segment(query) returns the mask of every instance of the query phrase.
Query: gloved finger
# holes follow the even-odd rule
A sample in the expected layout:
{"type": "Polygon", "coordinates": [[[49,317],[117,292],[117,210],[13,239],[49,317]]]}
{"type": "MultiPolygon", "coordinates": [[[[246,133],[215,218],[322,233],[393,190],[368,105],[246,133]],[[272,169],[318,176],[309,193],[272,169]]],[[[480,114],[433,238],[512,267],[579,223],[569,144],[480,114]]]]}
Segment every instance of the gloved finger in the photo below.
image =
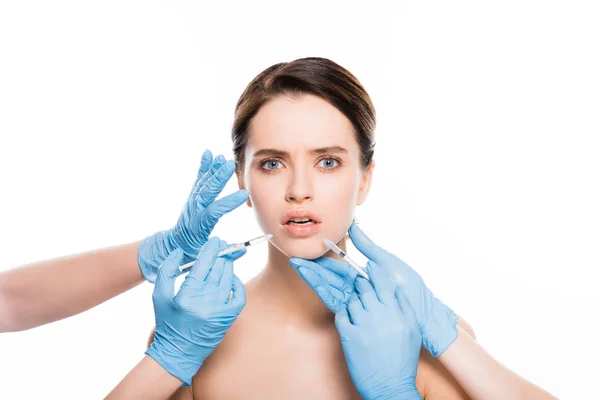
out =
{"type": "Polygon", "coordinates": [[[220,303],[225,304],[229,301],[230,297],[230,293],[232,289],[233,283],[234,272],[233,271],[233,261],[230,260],[224,257],[218,259],[223,261],[223,269],[218,285],[220,289],[219,291],[218,300],[220,303]]]}
{"type": "MultiPolygon", "coordinates": [[[[222,257],[232,261],[236,261],[247,253],[247,249],[246,248],[242,248],[242,249],[236,251],[232,253],[226,254],[222,257]]],[[[187,273],[191,267],[183,270],[179,270],[178,275],[178,276],[187,273]]],[[[225,248],[220,247],[220,251],[225,248]]]]}
{"type": "Polygon", "coordinates": [[[223,189],[228,181],[232,176],[235,170],[235,162],[231,160],[228,160],[212,176],[208,179],[200,190],[197,197],[197,203],[199,207],[206,207],[214,201],[223,189]]]}
{"type": "Polygon", "coordinates": [[[242,248],[242,249],[236,251],[232,253],[227,254],[223,256],[222,257],[226,258],[232,261],[236,261],[237,260],[247,253],[247,249],[246,248],[242,248]]]}
{"type": "Polygon", "coordinates": [[[376,307],[380,304],[380,302],[374,288],[370,282],[366,279],[361,276],[358,276],[355,282],[355,286],[360,300],[365,310],[370,312],[374,311],[376,307]]]}
{"type": "Polygon", "coordinates": [[[220,238],[219,243],[219,251],[225,250],[228,246],[228,244],[225,240],[221,240],[220,238]]]}
{"type": "Polygon", "coordinates": [[[220,282],[225,269],[225,264],[226,260],[222,257],[218,257],[210,270],[207,275],[204,282],[208,284],[207,285],[216,287],[220,282]]]}
{"type": "Polygon", "coordinates": [[[387,252],[383,249],[378,246],[357,226],[353,221],[348,232],[352,242],[359,251],[368,258],[376,262],[382,262],[382,258],[387,252]]]}
{"type": "Polygon", "coordinates": [[[174,294],[174,286],[176,277],[179,275],[179,267],[182,262],[184,254],[180,248],[177,248],[171,252],[163,263],[159,268],[157,274],[157,278],[153,292],[153,300],[155,301],[162,302],[171,298],[174,294]]]}
{"type": "Polygon", "coordinates": [[[200,283],[205,281],[206,278],[213,266],[217,258],[220,247],[220,239],[217,237],[211,237],[200,250],[197,258],[195,262],[192,266],[189,273],[186,277],[184,283],[190,280],[194,280],[200,283]]]}
{"type": "Polygon", "coordinates": [[[363,306],[356,292],[351,295],[349,302],[347,306],[348,312],[350,319],[354,325],[358,325],[365,321],[365,315],[366,311],[363,306]]]}
{"type": "Polygon", "coordinates": [[[197,179],[200,179],[203,175],[207,173],[211,167],[213,160],[213,156],[210,150],[206,149],[202,156],[201,160],[201,164],[197,175],[197,179]]]}
{"type": "MultiPolygon", "coordinates": [[[[225,260],[218,256],[212,267],[205,278],[205,282],[210,285],[214,286],[218,286],[221,279],[223,273],[225,260]]],[[[227,242],[223,240],[219,240],[219,252],[227,248],[228,246],[227,242]]]]}
{"type": "Polygon", "coordinates": [[[337,329],[342,332],[348,329],[352,326],[348,313],[346,306],[343,306],[336,312],[335,317],[335,324],[337,329]]]}
{"type": "Polygon", "coordinates": [[[327,257],[321,257],[314,260],[313,261],[323,267],[339,275],[345,279],[349,282],[353,283],[355,278],[358,274],[358,272],[346,262],[327,257]]]}
{"type": "Polygon", "coordinates": [[[304,267],[299,267],[298,272],[299,275],[303,280],[319,297],[324,304],[329,308],[336,307],[336,299],[333,295],[329,286],[327,282],[325,281],[313,271],[304,267]]]}
{"type": "Polygon", "coordinates": [[[418,322],[415,311],[411,305],[405,293],[399,284],[395,290],[395,297],[398,305],[405,319],[409,325],[416,326],[418,327],[418,322]]]}
{"type": "MultiPolygon", "coordinates": [[[[246,202],[250,193],[246,190],[239,190],[214,202],[207,206],[204,214],[206,219],[203,222],[203,226],[207,225],[211,230],[214,226],[223,215],[232,211],[246,202]]],[[[218,191],[222,190],[222,188],[218,191]]]]}
{"type": "Polygon", "coordinates": [[[311,260],[315,263],[346,279],[351,282],[353,282],[358,273],[355,269],[350,266],[347,262],[338,260],[333,258],[323,256],[313,260],[311,260]]]}
{"type": "Polygon", "coordinates": [[[198,194],[204,185],[207,180],[224,164],[226,160],[224,156],[220,155],[215,157],[209,170],[205,174],[198,178],[193,192],[194,194],[192,200],[197,202],[197,198],[198,194]]]}
{"type": "Polygon", "coordinates": [[[231,299],[229,302],[230,305],[237,306],[243,308],[246,303],[246,293],[244,285],[238,276],[234,274],[233,278],[232,283],[231,291],[233,292],[231,299]]]}
{"type": "Polygon", "coordinates": [[[207,173],[211,166],[213,161],[213,156],[209,149],[206,149],[202,155],[199,170],[198,170],[196,179],[194,182],[190,196],[195,200],[195,195],[201,184],[200,182],[203,176],[207,173]]]}
{"type": "Polygon", "coordinates": [[[327,281],[310,269],[299,267],[298,271],[299,275],[308,286],[318,295],[321,300],[332,312],[336,313],[340,307],[345,306],[349,300],[352,293],[352,291],[347,292],[343,292],[330,285],[327,281]]]}
{"type": "Polygon", "coordinates": [[[396,284],[387,270],[376,263],[368,260],[366,269],[379,300],[383,304],[390,306],[395,306],[396,302],[394,295],[395,284],[396,284]]]}
{"type": "Polygon", "coordinates": [[[339,290],[348,291],[352,291],[354,279],[355,279],[358,273],[349,264],[330,258],[322,257],[313,261],[300,258],[290,258],[290,265],[296,269],[302,267],[311,270],[317,274],[330,285],[339,290]]]}

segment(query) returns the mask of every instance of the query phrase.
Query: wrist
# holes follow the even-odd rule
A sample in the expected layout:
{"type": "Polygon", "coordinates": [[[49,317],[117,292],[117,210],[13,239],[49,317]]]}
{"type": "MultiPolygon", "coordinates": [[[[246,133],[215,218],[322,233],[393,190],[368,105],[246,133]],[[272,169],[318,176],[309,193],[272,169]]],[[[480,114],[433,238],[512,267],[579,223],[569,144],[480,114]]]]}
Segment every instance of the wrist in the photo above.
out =
{"type": "Polygon", "coordinates": [[[169,242],[165,238],[168,231],[161,231],[147,237],[141,241],[138,250],[138,264],[143,274],[148,282],[155,283],[157,270],[167,257],[172,249],[169,248],[165,245],[169,242]]]}
{"type": "Polygon", "coordinates": [[[422,398],[416,387],[417,386],[413,386],[409,388],[409,387],[396,390],[387,394],[379,395],[381,396],[372,397],[373,400],[422,400],[422,398]]]}
{"type": "Polygon", "coordinates": [[[457,324],[459,319],[452,309],[448,307],[437,298],[432,295],[430,316],[427,322],[423,325],[421,333],[422,337],[422,344],[431,354],[435,358],[442,354],[456,339],[458,336],[457,324]]]}
{"type": "Polygon", "coordinates": [[[198,242],[194,237],[190,236],[190,232],[182,228],[182,227],[178,222],[174,227],[169,230],[165,231],[163,238],[166,247],[172,250],[179,248],[183,251],[184,255],[183,262],[187,263],[195,260],[200,249],[205,242],[198,242]]]}
{"type": "Polygon", "coordinates": [[[158,269],[172,251],[177,247],[172,239],[172,234],[170,230],[164,230],[147,237],[140,242],[138,249],[138,264],[144,276],[149,283],[154,283],[156,279],[156,274],[158,269]]]}
{"type": "Polygon", "coordinates": [[[415,377],[414,376],[408,377],[397,380],[396,378],[389,378],[384,385],[382,382],[366,391],[359,390],[359,392],[364,399],[373,400],[403,400],[407,399],[410,400],[417,399],[422,400],[422,398],[416,387],[415,377]]]}
{"type": "Polygon", "coordinates": [[[198,360],[200,359],[190,360],[185,353],[170,346],[162,344],[156,339],[146,351],[145,354],[149,356],[153,359],[170,374],[179,379],[189,386],[193,377],[198,371],[205,359],[198,360]]]}

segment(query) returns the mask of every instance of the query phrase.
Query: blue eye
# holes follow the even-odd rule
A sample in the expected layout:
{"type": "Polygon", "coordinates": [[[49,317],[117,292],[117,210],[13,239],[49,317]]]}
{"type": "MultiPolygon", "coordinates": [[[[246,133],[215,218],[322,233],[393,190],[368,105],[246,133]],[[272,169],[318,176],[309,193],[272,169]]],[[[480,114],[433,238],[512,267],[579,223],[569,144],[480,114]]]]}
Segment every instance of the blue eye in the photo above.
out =
{"type": "Polygon", "coordinates": [[[264,169],[271,171],[279,169],[281,162],[277,160],[267,160],[262,163],[261,167],[264,169]]]}
{"type": "Polygon", "coordinates": [[[321,167],[325,169],[332,169],[336,168],[339,164],[339,161],[333,158],[325,158],[321,160],[320,160],[318,164],[321,167]]]}

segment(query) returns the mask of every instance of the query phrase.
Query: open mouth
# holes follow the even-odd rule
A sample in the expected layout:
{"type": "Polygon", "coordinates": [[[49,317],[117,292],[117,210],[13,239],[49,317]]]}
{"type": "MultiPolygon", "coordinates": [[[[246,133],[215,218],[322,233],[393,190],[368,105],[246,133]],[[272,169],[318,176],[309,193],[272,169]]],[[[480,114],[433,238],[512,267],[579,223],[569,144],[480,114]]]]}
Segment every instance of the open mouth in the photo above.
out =
{"type": "Polygon", "coordinates": [[[317,223],[316,221],[310,218],[292,218],[285,223],[288,225],[313,225],[317,223]]]}
{"type": "Polygon", "coordinates": [[[305,210],[290,210],[284,217],[281,222],[283,229],[291,236],[297,238],[304,238],[309,237],[317,233],[321,230],[322,223],[315,215],[305,210]]]}

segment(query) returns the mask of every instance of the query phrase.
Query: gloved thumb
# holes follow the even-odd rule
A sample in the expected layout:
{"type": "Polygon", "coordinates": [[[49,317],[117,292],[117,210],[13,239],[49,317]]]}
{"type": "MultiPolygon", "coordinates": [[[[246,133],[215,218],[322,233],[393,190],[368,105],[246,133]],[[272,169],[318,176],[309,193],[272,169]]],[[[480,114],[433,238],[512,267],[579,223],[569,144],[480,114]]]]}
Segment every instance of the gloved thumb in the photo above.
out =
{"type": "Polygon", "coordinates": [[[416,314],[407,297],[404,291],[400,285],[397,286],[394,293],[399,307],[402,313],[410,325],[418,326],[418,322],[416,314]]]}
{"type": "Polygon", "coordinates": [[[298,269],[298,273],[305,283],[318,295],[321,300],[328,308],[334,312],[338,311],[339,303],[332,293],[333,288],[329,284],[328,282],[312,270],[301,265],[298,269]]]}
{"type": "Polygon", "coordinates": [[[163,263],[159,268],[157,273],[157,277],[153,294],[153,300],[156,304],[157,301],[161,302],[173,297],[174,293],[174,286],[176,278],[180,273],[179,268],[182,263],[184,255],[183,251],[179,248],[177,248],[173,251],[172,251],[163,263]]]}
{"type": "Polygon", "coordinates": [[[349,235],[352,242],[359,251],[369,259],[374,261],[383,265],[381,261],[381,257],[387,252],[378,246],[357,226],[355,222],[352,222],[349,231],[349,235]]]}
{"type": "Polygon", "coordinates": [[[232,280],[232,285],[231,289],[232,293],[231,299],[229,304],[237,308],[241,311],[241,309],[245,306],[246,302],[246,293],[244,284],[238,276],[234,274],[232,280]]]}
{"type": "Polygon", "coordinates": [[[210,204],[206,209],[206,221],[207,226],[214,226],[222,216],[232,211],[245,203],[249,196],[249,192],[245,190],[238,190],[238,191],[224,197],[210,204]]]}

